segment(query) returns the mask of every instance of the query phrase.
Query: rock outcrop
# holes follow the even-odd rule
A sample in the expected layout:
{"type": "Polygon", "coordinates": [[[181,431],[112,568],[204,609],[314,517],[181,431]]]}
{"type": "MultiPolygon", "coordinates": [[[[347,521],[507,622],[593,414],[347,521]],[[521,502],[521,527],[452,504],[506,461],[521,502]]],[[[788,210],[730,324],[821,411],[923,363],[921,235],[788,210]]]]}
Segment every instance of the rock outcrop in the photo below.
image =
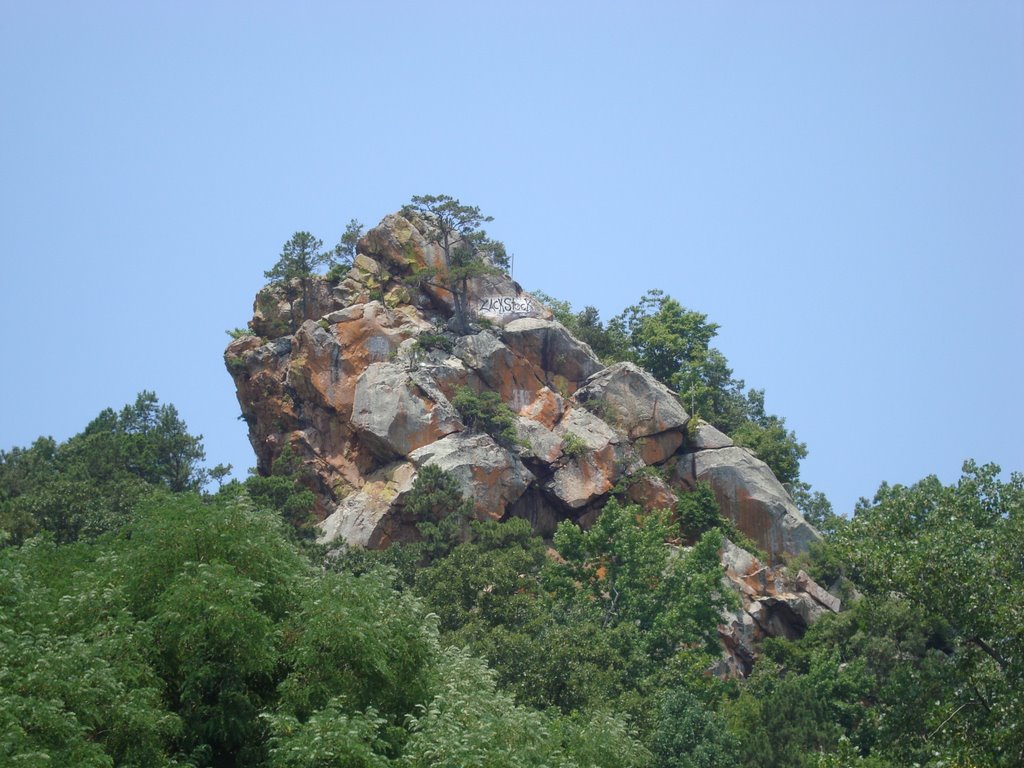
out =
{"type": "Polygon", "coordinates": [[[800,638],[812,622],[827,613],[839,611],[840,600],[818,585],[802,570],[794,577],[786,570],[765,565],[747,551],[726,540],[721,555],[724,570],[723,583],[740,597],[740,608],[724,613],[719,628],[719,635],[725,652],[715,671],[722,677],[745,677],[751,670],[755,657],[757,643],[765,637],[800,638]]]}
{"type": "Polygon", "coordinates": [[[802,551],[817,537],[765,464],[708,425],[695,424],[673,393],[643,370],[626,362],[606,367],[544,307],[507,276],[494,268],[461,284],[448,279],[443,250],[433,241],[431,223],[413,215],[392,214],[360,239],[352,268],[339,282],[313,277],[301,292],[296,284],[269,286],[258,295],[249,334],[232,341],[225,354],[261,472],[268,474],[284,451],[305,464],[317,502],[321,539],[374,548],[417,537],[416,526],[402,511],[419,469],[431,463],[451,472],[481,518],[525,517],[547,536],[562,519],[588,524],[615,491],[649,508],[670,506],[703,479],[711,484],[723,512],[774,559],[802,551]],[[511,412],[516,439],[508,442],[472,429],[452,403],[463,388],[476,393],[495,393],[511,412]],[[453,321],[457,298],[470,317],[468,330],[453,321]]]}

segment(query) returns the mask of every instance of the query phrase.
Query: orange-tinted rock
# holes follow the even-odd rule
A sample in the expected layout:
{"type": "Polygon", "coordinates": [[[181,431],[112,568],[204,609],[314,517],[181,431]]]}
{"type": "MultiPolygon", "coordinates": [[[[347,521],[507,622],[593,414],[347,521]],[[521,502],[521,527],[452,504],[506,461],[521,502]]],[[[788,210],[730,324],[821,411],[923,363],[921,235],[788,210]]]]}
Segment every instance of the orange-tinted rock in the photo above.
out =
{"type": "Polygon", "coordinates": [[[554,431],[565,440],[572,439],[579,442],[585,449],[581,455],[563,458],[550,480],[545,484],[545,488],[569,509],[577,510],[585,507],[610,491],[621,477],[642,468],[643,464],[629,443],[604,422],[585,409],[577,408],[568,411],[554,431]]]}
{"type": "Polygon", "coordinates": [[[544,385],[544,371],[536,366],[533,360],[517,355],[491,331],[483,331],[476,334],[460,337],[453,352],[468,368],[472,369],[483,386],[500,394],[503,401],[515,410],[532,402],[538,392],[544,385]]]}
{"type": "Polygon", "coordinates": [[[678,495],[665,481],[658,477],[644,474],[640,478],[629,485],[625,496],[629,501],[641,505],[645,510],[666,509],[673,510],[678,500],[678,495]]]}
{"type": "Polygon", "coordinates": [[[795,579],[785,568],[765,566],[752,554],[726,540],[719,555],[724,571],[723,583],[740,597],[741,608],[724,613],[718,629],[725,653],[715,670],[721,677],[745,677],[750,671],[756,657],[756,646],[764,637],[780,637],[796,639],[802,636],[810,625],[824,614],[839,611],[839,600],[815,583],[801,570],[795,579]]]}
{"type": "Polygon", "coordinates": [[[536,392],[535,399],[519,408],[519,415],[541,424],[549,430],[553,429],[564,413],[564,402],[562,398],[547,387],[543,387],[536,392]]]}
{"type": "Polygon", "coordinates": [[[637,367],[624,362],[607,368],[506,274],[488,273],[467,281],[464,303],[470,326],[455,333],[453,285],[446,280],[443,250],[432,239],[430,222],[412,213],[391,214],[360,240],[353,266],[338,285],[318,277],[308,282],[308,301],[296,305],[298,284],[279,284],[262,290],[251,326],[261,336],[233,340],[225,354],[261,473],[268,474],[286,445],[305,466],[321,517],[332,516],[331,529],[367,546],[382,546],[415,530],[415,522],[401,519],[402,476],[393,467],[435,461],[454,472],[481,517],[523,516],[546,534],[561,520],[592,521],[621,481],[647,465],[664,467],[669,483],[643,477],[626,491],[627,498],[648,508],[673,507],[676,492],[693,487],[699,477],[712,483],[722,511],[775,556],[800,550],[814,537],[770,473],[707,424],[686,431],[689,417],[673,393],[637,367]],[[496,393],[514,415],[518,443],[506,450],[484,435],[462,435],[463,423],[451,404],[460,387],[496,393]]]}
{"type": "Polygon", "coordinates": [[[639,438],[633,443],[645,465],[661,464],[674,455],[683,443],[684,436],[681,431],[671,431],[639,438]]]}

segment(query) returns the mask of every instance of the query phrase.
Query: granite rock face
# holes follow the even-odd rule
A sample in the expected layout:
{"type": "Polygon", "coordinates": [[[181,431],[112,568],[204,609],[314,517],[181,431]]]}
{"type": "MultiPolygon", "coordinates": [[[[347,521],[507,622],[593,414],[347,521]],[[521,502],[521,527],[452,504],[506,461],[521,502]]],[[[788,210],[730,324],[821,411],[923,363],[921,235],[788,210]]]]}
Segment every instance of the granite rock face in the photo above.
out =
{"type": "Polygon", "coordinates": [[[746,449],[737,445],[693,451],[677,465],[677,470],[681,469],[688,483],[695,481],[707,481],[714,491],[722,513],[733,521],[736,526],[773,557],[806,551],[810,544],[819,538],[818,532],[803,519],[786,490],[775,477],[768,466],[746,449]]]}
{"type": "Polygon", "coordinates": [[[839,612],[840,600],[818,585],[802,570],[794,577],[785,569],[764,565],[758,558],[726,539],[720,557],[724,569],[723,584],[739,596],[741,606],[734,611],[725,612],[719,625],[719,636],[725,651],[715,670],[721,677],[747,677],[756,657],[757,642],[766,637],[800,638],[813,621],[830,612],[839,612]]]}
{"type": "Polygon", "coordinates": [[[585,524],[596,516],[614,491],[649,509],[670,506],[701,479],[710,482],[722,511],[774,559],[803,551],[818,535],[803,519],[768,467],[707,424],[695,424],[673,393],[636,365],[621,363],[605,367],[592,352],[506,274],[494,269],[467,281],[462,299],[471,323],[466,333],[454,333],[455,298],[445,272],[444,253],[432,239],[431,223],[413,215],[391,214],[360,239],[352,267],[341,280],[310,279],[304,303],[295,284],[276,284],[263,289],[257,297],[249,335],[232,340],[225,353],[261,473],[268,474],[285,451],[308,467],[307,481],[316,495],[321,539],[373,548],[417,537],[415,522],[404,515],[404,501],[421,467],[432,463],[453,474],[480,519],[528,518],[546,536],[563,519],[585,524]],[[463,387],[477,393],[495,393],[510,411],[517,440],[503,443],[467,425],[451,402],[463,387]]]}

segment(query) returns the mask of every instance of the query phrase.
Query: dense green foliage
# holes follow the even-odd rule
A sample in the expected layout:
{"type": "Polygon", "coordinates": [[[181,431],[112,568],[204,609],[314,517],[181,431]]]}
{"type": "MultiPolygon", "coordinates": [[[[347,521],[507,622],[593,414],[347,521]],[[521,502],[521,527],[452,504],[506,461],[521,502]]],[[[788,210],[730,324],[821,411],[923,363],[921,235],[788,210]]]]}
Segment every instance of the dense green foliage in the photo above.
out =
{"type": "Polygon", "coordinates": [[[739,697],[727,703],[724,711],[744,744],[742,766],[825,766],[854,764],[868,766],[1016,766],[1024,763],[1024,630],[1018,597],[1024,586],[1024,477],[1014,474],[1007,483],[998,480],[998,468],[967,463],[961,481],[946,487],[932,476],[911,487],[883,485],[872,503],[862,502],[851,521],[840,522],[818,559],[826,568],[844,570],[864,594],[845,611],[818,621],[798,644],[772,640],[739,697]]]}
{"type": "Polygon", "coordinates": [[[472,508],[449,475],[433,467],[420,472],[405,511],[421,524],[422,541],[381,552],[329,557],[323,569],[295,541],[296,511],[303,497],[301,468],[284,456],[276,475],[225,485],[216,495],[200,496],[202,450],[172,409],[147,392],[119,413],[107,411],[64,445],[47,440],[2,455],[3,520],[29,520],[0,551],[0,763],[17,765],[148,766],[644,766],[661,767],[1014,766],[1024,761],[1024,630],[1016,597],[1024,587],[1024,477],[1001,481],[996,467],[967,464],[960,482],[947,487],[930,477],[911,487],[885,486],[848,521],[832,519],[833,534],[804,565],[821,577],[853,579],[862,595],[842,613],[820,619],[800,641],[768,640],[749,680],[724,683],[706,673],[718,652],[716,626],[732,599],[721,585],[717,551],[728,524],[717,517],[710,489],[700,486],[670,512],[650,514],[612,499],[589,531],[564,523],[549,544],[535,536],[526,521],[470,522],[472,508]]]}
{"type": "Polygon", "coordinates": [[[516,418],[511,408],[502,401],[498,393],[488,390],[479,393],[468,387],[463,386],[459,388],[452,400],[452,404],[458,412],[461,419],[468,429],[486,433],[498,443],[507,447],[514,447],[518,440],[515,428],[516,418]]]}
{"type": "Polygon", "coordinates": [[[600,711],[570,719],[514,703],[480,660],[440,644],[435,620],[412,592],[395,591],[388,570],[357,575],[315,569],[288,540],[279,517],[241,497],[177,494],[152,498],[137,511],[120,535],[66,545],[42,537],[0,552],[0,764],[93,766],[494,765],[646,765],[646,752],[620,719],[600,711]]]}
{"type": "Polygon", "coordinates": [[[209,471],[202,466],[205,456],[201,436],[190,435],[173,404],[160,405],[154,392],[141,392],[134,402],[118,412],[106,408],[80,433],[61,444],[50,438],[40,438],[30,447],[0,451],[0,543],[17,543],[40,530],[50,532],[58,542],[68,542],[118,528],[130,515],[133,508],[146,496],[159,491],[179,492],[199,490],[209,479],[221,479],[230,469],[219,465],[209,471]]]}

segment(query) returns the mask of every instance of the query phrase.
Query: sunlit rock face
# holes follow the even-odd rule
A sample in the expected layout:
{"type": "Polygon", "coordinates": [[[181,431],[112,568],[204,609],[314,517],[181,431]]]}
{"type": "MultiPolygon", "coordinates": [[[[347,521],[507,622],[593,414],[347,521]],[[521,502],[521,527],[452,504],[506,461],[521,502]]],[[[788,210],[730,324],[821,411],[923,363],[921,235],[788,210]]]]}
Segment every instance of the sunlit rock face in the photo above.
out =
{"type": "Polygon", "coordinates": [[[269,473],[284,451],[307,467],[306,481],[316,496],[321,540],[375,548],[418,537],[416,526],[403,509],[421,467],[434,464],[452,473],[479,519],[527,518],[541,534],[549,536],[560,521],[591,522],[614,492],[648,509],[671,507],[701,479],[711,483],[722,512],[774,559],[803,551],[818,535],[803,519],[767,466],[706,424],[695,425],[673,392],[630,362],[606,366],[510,277],[496,270],[467,279],[461,299],[469,318],[468,330],[454,322],[456,297],[446,276],[443,250],[433,240],[431,224],[414,215],[390,214],[360,239],[352,268],[338,282],[313,277],[305,287],[296,283],[266,287],[257,296],[249,335],[234,340],[224,352],[261,473],[269,473]],[[500,440],[466,421],[452,402],[464,388],[478,394],[494,392],[511,413],[513,440],[500,440]]]}

